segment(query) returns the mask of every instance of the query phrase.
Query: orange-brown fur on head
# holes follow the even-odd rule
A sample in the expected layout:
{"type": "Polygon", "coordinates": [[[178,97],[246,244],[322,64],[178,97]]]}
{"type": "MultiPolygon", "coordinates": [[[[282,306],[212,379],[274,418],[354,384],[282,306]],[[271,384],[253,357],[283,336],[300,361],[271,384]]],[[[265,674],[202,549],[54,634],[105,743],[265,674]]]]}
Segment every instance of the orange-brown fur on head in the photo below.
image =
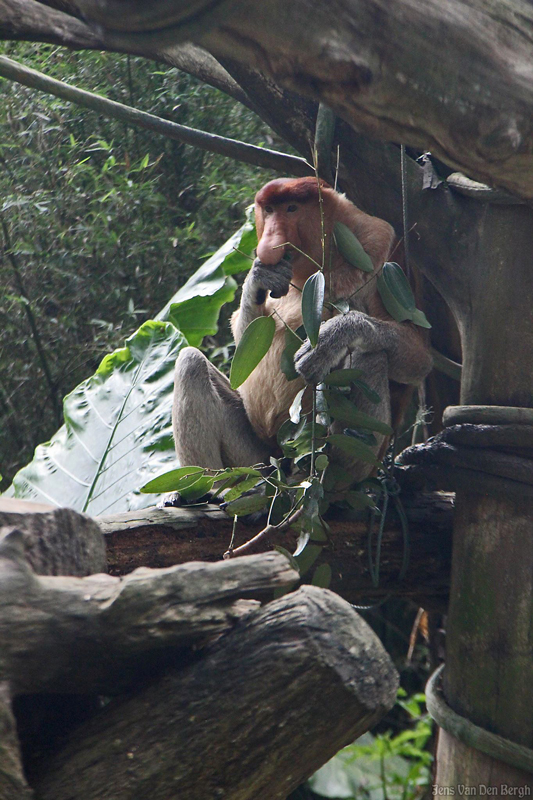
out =
{"type": "Polygon", "coordinates": [[[333,244],[333,229],[335,222],[342,222],[353,231],[370,257],[375,268],[379,268],[387,258],[394,238],[394,232],[391,226],[383,220],[366,214],[358,209],[343,195],[338,193],[324,181],[310,177],[299,179],[277,179],[265,185],[257,194],[255,200],[256,224],[259,242],[258,257],[265,263],[274,265],[280,261],[286,251],[291,251],[295,283],[300,286],[323,262],[322,231],[324,235],[324,267],[327,274],[330,270],[335,278],[330,288],[337,298],[342,297],[355,290],[368,280],[368,276],[346,263],[333,244]]]}

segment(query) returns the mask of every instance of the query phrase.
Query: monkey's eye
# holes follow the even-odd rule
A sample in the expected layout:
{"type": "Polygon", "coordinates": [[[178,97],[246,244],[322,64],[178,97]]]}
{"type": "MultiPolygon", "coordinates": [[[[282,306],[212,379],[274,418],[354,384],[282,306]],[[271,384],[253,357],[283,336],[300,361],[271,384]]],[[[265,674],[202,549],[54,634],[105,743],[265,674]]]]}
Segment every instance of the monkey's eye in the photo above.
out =
{"type": "Polygon", "coordinates": [[[287,212],[292,213],[297,211],[298,207],[297,205],[292,204],[287,207],[287,212]]]}
{"type": "Polygon", "coordinates": [[[272,213],[273,211],[273,207],[269,205],[268,205],[264,207],[265,214],[266,213],[272,213]]]}

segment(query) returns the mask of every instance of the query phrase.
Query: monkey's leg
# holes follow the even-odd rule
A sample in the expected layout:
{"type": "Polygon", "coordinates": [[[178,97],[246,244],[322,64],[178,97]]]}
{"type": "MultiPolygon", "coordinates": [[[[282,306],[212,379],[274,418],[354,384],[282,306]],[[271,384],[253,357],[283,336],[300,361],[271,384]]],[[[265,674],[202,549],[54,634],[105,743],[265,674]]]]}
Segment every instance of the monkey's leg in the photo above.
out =
{"type": "Polygon", "coordinates": [[[255,433],[247,417],[240,395],[232,389],[226,377],[196,348],[186,347],[180,351],[176,362],[173,410],[173,431],[177,456],[182,466],[194,465],[214,469],[219,469],[229,466],[246,466],[269,461],[270,449],[255,433]]]}
{"type": "MultiPolygon", "coordinates": [[[[391,425],[391,409],[388,367],[388,358],[385,351],[367,353],[354,352],[347,356],[341,367],[361,369],[363,373],[361,379],[380,396],[379,403],[373,403],[358,387],[353,387],[350,393],[350,400],[356,405],[359,410],[391,425]]],[[[350,473],[354,482],[364,480],[375,468],[370,464],[356,460],[337,450],[334,453],[334,460],[339,463],[350,473]]],[[[378,458],[383,455],[382,450],[384,442],[387,437],[378,433],[374,433],[377,444],[371,447],[378,458]]],[[[341,434],[348,425],[335,421],[332,426],[332,431],[341,434]]]]}

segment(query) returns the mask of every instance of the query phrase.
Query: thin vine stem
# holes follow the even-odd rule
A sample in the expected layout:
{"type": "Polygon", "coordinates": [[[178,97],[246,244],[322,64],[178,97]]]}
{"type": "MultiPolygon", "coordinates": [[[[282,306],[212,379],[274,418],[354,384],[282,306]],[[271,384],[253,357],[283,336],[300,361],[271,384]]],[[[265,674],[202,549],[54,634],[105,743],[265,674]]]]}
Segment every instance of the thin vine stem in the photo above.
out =
{"type": "MultiPolygon", "coordinates": [[[[299,518],[303,511],[303,508],[298,508],[293,514],[287,517],[280,523],[276,525],[268,524],[257,534],[245,543],[236,548],[231,550],[229,549],[223,554],[223,558],[226,560],[236,555],[238,555],[244,552],[270,534],[282,532],[292,525],[299,518]]],[[[302,502],[300,500],[297,505],[302,502]]]]}

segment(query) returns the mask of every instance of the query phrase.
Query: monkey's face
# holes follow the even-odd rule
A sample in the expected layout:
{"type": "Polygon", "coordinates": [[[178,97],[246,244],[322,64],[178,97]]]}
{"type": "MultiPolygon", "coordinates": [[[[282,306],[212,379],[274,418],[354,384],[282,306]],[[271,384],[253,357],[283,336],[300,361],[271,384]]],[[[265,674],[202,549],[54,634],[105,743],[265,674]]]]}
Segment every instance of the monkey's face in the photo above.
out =
{"type": "Polygon", "coordinates": [[[256,204],[256,221],[258,236],[257,256],[263,264],[275,267],[289,252],[294,274],[305,278],[316,270],[322,259],[321,219],[318,201],[313,199],[307,199],[302,202],[291,199],[283,202],[256,204]]]}

